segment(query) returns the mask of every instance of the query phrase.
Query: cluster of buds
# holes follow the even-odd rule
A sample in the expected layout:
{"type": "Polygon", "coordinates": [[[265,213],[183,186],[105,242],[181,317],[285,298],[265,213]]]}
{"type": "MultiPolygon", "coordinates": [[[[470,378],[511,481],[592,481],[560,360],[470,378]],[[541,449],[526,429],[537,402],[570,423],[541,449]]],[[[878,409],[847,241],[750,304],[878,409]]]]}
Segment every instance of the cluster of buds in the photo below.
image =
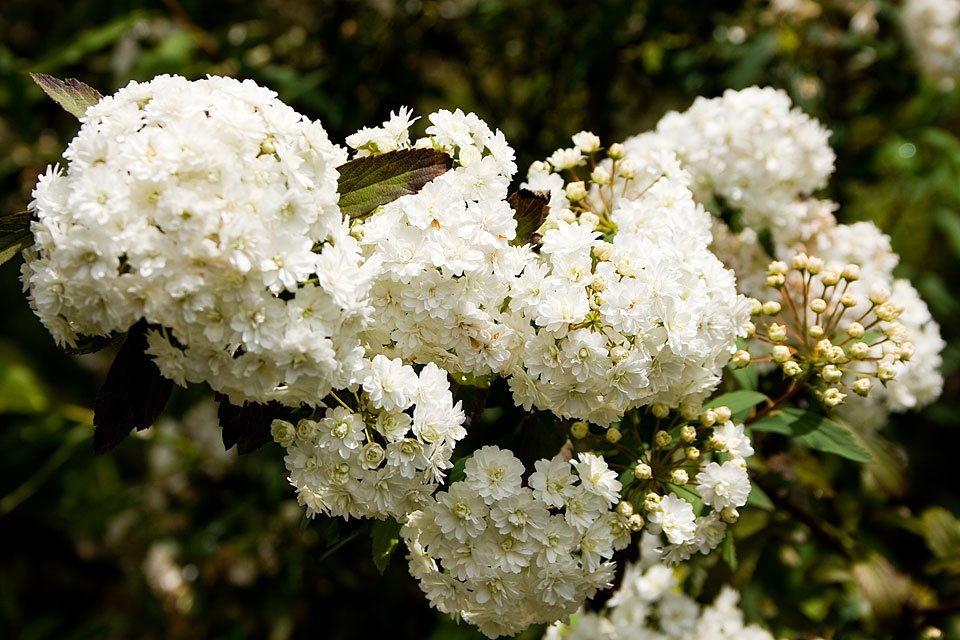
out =
{"type": "Polygon", "coordinates": [[[702,540],[701,532],[719,531],[739,518],[738,507],[745,503],[750,487],[746,471],[746,459],[754,453],[742,425],[733,424],[731,409],[725,406],[706,408],[690,405],[673,412],[666,404],[657,403],[644,410],[631,412],[620,422],[600,432],[591,431],[591,425],[585,422],[573,422],[570,433],[575,450],[604,450],[605,459],[624,468],[622,498],[617,508],[634,532],[649,528],[653,533],[662,532],[679,554],[710,551],[721,540],[712,535],[702,540]],[[703,502],[703,510],[694,514],[695,495],[703,502]]]}
{"type": "Polygon", "coordinates": [[[875,381],[885,384],[896,377],[897,363],[909,360],[914,350],[903,325],[896,321],[904,309],[890,299],[890,291],[882,286],[863,287],[860,281],[860,266],[851,263],[839,268],[827,267],[822,260],[799,252],[789,263],[774,261],[768,266],[767,285],[779,292],[779,300],[752,301],[752,313],[755,318],[749,333],[755,339],[753,351],[740,350],[732,358],[734,365],[745,366],[751,362],[773,362],[796,384],[808,383],[825,407],[832,408],[842,403],[850,391],[867,397],[875,381]]]}
{"type": "Polygon", "coordinates": [[[555,173],[563,175],[565,182],[563,190],[567,206],[553,209],[545,225],[555,224],[561,220],[569,223],[578,221],[606,234],[615,233],[616,226],[611,217],[617,197],[623,194],[629,183],[637,178],[638,168],[634,162],[627,158],[622,144],[615,143],[604,149],[598,136],[590,132],[582,131],[572,137],[573,147],[556,150],[546,161],[535,162],[531,168],[531,173],[555,173]]]}

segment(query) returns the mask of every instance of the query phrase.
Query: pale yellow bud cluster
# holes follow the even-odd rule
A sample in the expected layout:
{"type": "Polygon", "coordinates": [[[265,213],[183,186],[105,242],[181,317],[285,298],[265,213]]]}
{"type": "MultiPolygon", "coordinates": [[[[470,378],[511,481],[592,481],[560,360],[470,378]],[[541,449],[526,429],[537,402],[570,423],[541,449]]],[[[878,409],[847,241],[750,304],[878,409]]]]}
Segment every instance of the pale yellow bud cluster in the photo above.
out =
{"type": "Polygon", "coordinates": [[[909,360],[914,350],[907,331],[896,321],[904,311],[884,286],[874,286],[865,293],[852,284],[861,279],[860,265],[851,264],[835,267],[818,258],[800,252],[788,262],[774,260],[767,268],[767,284],[779,293],[779,299],[751,300],[751,312],[754,318],[748,333],[754,340],[750,350],[740,349],[730,359],[734,366],[743,367],[753,362],[768,361],[777,365],[786,377],[808,384],[826,407],[831,408],[843,403],[849,392],[864,396],[870,393],[874,378],[884,384],[896,376],[898,362],[909,360]]]}

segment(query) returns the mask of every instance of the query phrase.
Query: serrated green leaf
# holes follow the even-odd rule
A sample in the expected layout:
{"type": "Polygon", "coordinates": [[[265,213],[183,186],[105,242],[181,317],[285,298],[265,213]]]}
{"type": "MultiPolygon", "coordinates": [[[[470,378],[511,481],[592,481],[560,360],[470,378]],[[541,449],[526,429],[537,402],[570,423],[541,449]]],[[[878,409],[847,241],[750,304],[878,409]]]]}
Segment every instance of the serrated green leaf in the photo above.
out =
{"type": "Polygon", "coordinates": [[[97,90],[74,78],[69,78],[62,80],[43,73],[30,73],[31,78],[51,98],[68,112],[78,118],[82,118],[86,112],[88,108],[98,103],[103,97],[97,90]]]}
{"type": "Polygon", "coordinates": [[[753,431],[777,433],[796,438],[810,448],[838,455],[859,462],[868,462],[872,459],[868,452],[861,447],[849,430],[837,423],[817,413],[797,408],[786,408],[772,412],[750,426],[753,431]]]}
{"type": "Polygon", "coordinates": [[[374,521],[371,527],[372,559],[380,574],[383,575],[395,550],[399,544],[400,523],[392,519],[374,521]]]}
{"type": "Polygon", "coordinates": [[[33,216],[28,212],[19,212],[0,217],[0,265],[10,260],[24,249],[32,244],[33,240],[29,225],[33,216]]]}
{"type": "Polygon", "coordinates": [[[549,193],[544,191],[533,191],[525,189],[521,189],[509,196],[508,202],[514,210],[514,217],[517,221],[516,236],[511,244],[518,246],[529,243],[536,243],[539,239],[536,233],[543,223],[549,211],[549,193]]]}
{"type": "Polygon", "coordinates": [[[403,196],[417,193],[423,186],[453,167],[453,160],[448,154],[430,149],[396,150],[380,155],[357,158],[337,167],[340,174],[338,185],[340,209],[349,218],[361,218],[380,206],[393,201],[403,196]]]}
{"type": "Polygon", "coordinates": [[[721,557],[730,568],[732,570],[736,570],[738,564],[737,560],[735,544],[732,532],[728,529],[726,534],[720,546],[721,557]]]}
{"type": "Polygon", "coordinates": [[[727,406],[735,417],[745,414],[755,406],[770,399],[764,394],[756,391],[743,389],[723,394],[712,399],[703,405],[706,409],[721,406],[727,406]]]}

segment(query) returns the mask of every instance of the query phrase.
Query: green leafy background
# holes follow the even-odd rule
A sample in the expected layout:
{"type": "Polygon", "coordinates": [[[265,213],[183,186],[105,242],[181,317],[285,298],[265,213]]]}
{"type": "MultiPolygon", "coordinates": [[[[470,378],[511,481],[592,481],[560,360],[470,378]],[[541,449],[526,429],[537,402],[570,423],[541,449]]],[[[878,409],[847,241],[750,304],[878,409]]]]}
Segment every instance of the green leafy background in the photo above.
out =
{"type": "MultiPolygon", "coordinates": [[[[944,398],[925,412],[898,417],[879,434],[849,442],[842,427],[814,430],[825,442],[784,436],[797,422],[782,414],[757,423],[757,486],[724,553],[696,565],[689,586],[707,599],[724,580],[743,588],[746,613],[788,638],[913,638],[935,625],[947,637],[960,638],[960,484],[957,480],[960,280],[960,90],[945,94],[917,75],[897,22],[899,4],[885,0],[820,2],[814,19],[774,16],[765,2],[614,1],[548,3],[530,0],[230,0],[226,1],[4,0],[0,17],[0,214],[24,211],[37,174],[56,161],[79,125],[31,83],[28,71],[75,77],[107,94],[133,79],[146,80],[159,73],[233,75],[266,84],[302,113],[321,119],[335,141],[407,104],[423,115],[438,107],[471,109],[504,131],[517,150],[521,167],[568,143],[570,134],[589,128],[609,142],[649,128],[668,108],[685,109],[695,97],[760,83],[783,87],[801,107],[832,128],[838,170],[826,194],[840,202],[843,220],[873,220],[890,235],[903,258],[899,273],[913,279],[941,324],[946,338],[944,398]]],[[[158,426],[128,439],[108,456],[93,456],[91,406],[113,352],[71,357],[58,351],[30,312],[20,290],[17,258],[0,269],[0,461],[0,530],[4,546],[0,574],[0,636],[21,638],[302,637],[475,638],[478,634],[430,611],[394,548],[395,530],[380,524],[304,519],[284,478],[281,450],[270,444],[249,457],[222,452],[212,399],[202,389],[176,390],[158,426]]],[[[520,448],[541,444],[520,436],[516,411],[486,410],[470,437],[513,432],[520,448]]],[[[491,407],[505,398],[495,383],[491,407]]],[[[756,397],[738,396],[745,412],[756,397]]]]}

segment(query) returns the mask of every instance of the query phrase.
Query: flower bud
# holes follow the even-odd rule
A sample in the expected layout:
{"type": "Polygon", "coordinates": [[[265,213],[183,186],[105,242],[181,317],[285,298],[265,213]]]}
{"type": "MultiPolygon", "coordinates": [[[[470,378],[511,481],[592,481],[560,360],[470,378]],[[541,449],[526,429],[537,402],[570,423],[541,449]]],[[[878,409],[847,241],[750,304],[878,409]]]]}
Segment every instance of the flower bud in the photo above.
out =
{"type": "Polygon", "coordinates": [[[828,364],[821,370],[820,375],[823,379],[825,381],[830,384],[834,384],[842,380],[843,372],[833,364],[828,364]]]}
{"type": "Polygon", "coordinates": [[[792,358],[792,353],[790,348],[784,345],[777,345],[772,348],[771,352],[771,356],[774,362],[780,363],[784,363],[792,358]]]}
{"type": "Polygon", "coordinates": [[[804,253],[798,253],[792,258],[791,264],[793,268],[801,271],[806,269],[808,262],[808,256],[804,253]]]}
{"type": "Polygon", "coordinates": [[[785,275],[789,268],[785,262],[781,261],[772,261],[768,266],[767,274],[772,275],[777,274],[781,275],[785,275]]]}
{"type": "Polygon", "coordinates": [[[861,272],[860,266],[856,264],[847,264],[843,269],[842,273],[842,277],[846,280],[850,282],[859,280],[861,272]]]}
{"type": "Polygon", "coordinates": [[[695,421],[699,419],[699,415],[701,411],[702,403],[700,402],[688,401],[684,401],[681,405],[679,409],[681,416],[686,420],[691,421],[695,421]]]}
{"type": "Polygon", "coordinates": [[[749,301],[750,307],[750,313],[753,315],[758,315],[762,313],[763,305],[759,300],[755,298],[751,298],[749,301]]]}
{"type": "Polygon", "coordinates": [[[621,500],[617,505],[616,510],[618,514],[624,517],[629,518],[634,512],[634,508],[631,502],[621,500]]]}
{"type": "Polygon", "coordinates": [[[642,517],[639,514],[635,513],[628,517],[628,526],[632,532],[637,532],[641,531],[645,523],[642,517]]]}
{"type": "Polygon", "coordinates": [[[786,338],[787,333],[786,326],[780,324],[774,323],[769,325],[767,330],[769,339],[774,342],[783,342],[786,338]]]}
{"type": "Polygon", "coordinates": [[[674,484],[681,485],[685,485],[689,480],[688,475],[686,471],[682,469],[674,469],[671,473],[670,482],[674,484]]]}
{"type": "Polygon", "coordinates": [[[696,446],[690,446],[685,448],[684,452],[685,456],[688,460],[696,460],[700,458],[701,452],[696,446]]]}
{"type": "Polygon", "coordinates": [[[766,281],[767,286],[778,289],[784,285],[785,281],[785,277],[781,274],[772,274],[767,276],[766,281]]]}
{"type": "Polygon", "coordinates": [[[903,311],[903,308],[889,300],[875,308],[874,312],[879,319],[885,322],[891,322],[897,319],[903,311]]]}
{"type": "Polygon", "coordinates": [[[780,303],[776,301],[768,301],[762,304],[762,312],[764,315],[775,316],[780,313],[781,309],[780,303]]]}
{"type": "Polygon", "coordinates": [[[664,447],[670,444],[672,440],[672,436],[667,431],[661,430],[656,433],[655,437],[655,441],[658,446],[664,447]]]}
{"type": "Polygon", "coordinates": [[[825,332],[822,326],[818,325],[811,325],[808,329],[808,334],[815,339],[819,339],[823,337],[825,332]]]}
{"type": "Polygon", "coordinates": [[[839,282],[840,278],[840,274],[833,270],[828,269],[822,272],[819,278],[822,284],[827,287],[831,286],[835,286],[839,282]]]}
{"type": "Polygon", "coordinates": [[[661,419],[665,418],[669,415],[670,409],[668,405],[661,402],[652,404],[651,411],[655,417],[661,419]]]}
{"type": "Polygon", "coordinates": [[[835,364],[840,364],[846,362],[846,355],[842,347],[838,346],[832,346],[824,351],[824,356],[828,362],[835,364]]]}
{"type": "Polygon", "coordinates": [[[847,395],[843,394],[839,389],[831,387],[823,391],[822,400],[825,406],[829,408],[833,408],[841,404],[847,395]]]}
{"type": "Polygon", "coordinates": [[[686,425],[681,428],[680,433],[680,438],[682,442],[686,443],[690,443],[696,440],[697,434],[696,428],[691,425],[686,425]]]}
{"type": "Polygon", "coordinates": [[[631,180],[637,177],[638,169],[635,163],[629,159],[624,159],[616,165],[616,170],[620,177],[621,177],[625,180],[631,180]]]}
{"type": "Polygon", "coordinates": [[[599,216],[591,211],[586,211],[579,214],[578,221],[582,224],[592,229],[597,229],[600,222],[599,216]]]}
{"type": "Polygon", "coordinates": [[[827,309],[827,305],[826,301],[821,298],[816,298],[811,300],[809,304],[810,309],[815,313],[820,314],[824,313],[827,309]]]}
{"type": "Polygon", "coordinates": [[[879,284],[875,284],[871,288],[868,295],[868,298],[873,304],[878,305],[882,304],[888,300],[891,294],[889,290],[885,287],[879,284]]]}
{"type": "Polygon", "coordinates": [[[821,259],[814,257],[809,257],[808,260],[806,269],[810,274],[815,275],[819,274],[824,267],[824,263],[821,259]]]}
{"type": "Polygon", "coordinates": [[[701,425],[705,427],[710,427],[717,422],[716,413],[712,409],[708,409],[700,414],[699,421],[701,425]]]}
{"type": "Polygon", "coordinates": [[[580,421],[576,421],[571,425],[570,430],[571,436],[576,439],[581,439],[585,437],[589,434],[589,426],[586,422],[580,421]]]}
{"type": "Polygon", "coordinates": [[[727,406],[720,406],[713,408],[716,415],[717,422],[721,423],[725,423],[731,419],[732,413],[731,409],[727,406]]]}
{"type": "Polygon", "coordinates": [[[624,149],[622,143],[615,143],[611,144],[607,152],[607,156],[611,159],[616,160],[623,158],[624,154],[624,149]]]}
{"type": "Polygon", "coordinates": [[[601,148],[601,140],[597,135],[591,132],[582,131],[572,136],[572,140],[577,149],[586,154],[596,153],[601,148]]]}
{"type": "Polygon", "coordinates": [[[296,429],[292,423],[284,420],[275,419],[271,424],[271,434],[274,441],[284,447],[289,447],[294,443],[297,434],[296,429]]]}
{"type": "Polygon", "coordinates": [[[849,345],[848,350],[850,356],[856,359],[863,359],[869,356],[870,346],[863,342],[855,342],[849,345]]]}
{"type": "Polygon", "coordinates": [[[661,496],[654,492],[649,492],[644,499],[644,507],[646,511],[654,511],[660,508],[661,496]]]}
{"type": "Polygon", "coordinates": [[[633,470],[633,475],[638,479],[644,480],[652,478],[652,469],[649,465],[642,461],[638,461],[635,466],[633,470]]]}
{"type": "Polygon", "coordinates": [[[884,382],[888,382],[896,378],[896,370],[892,362],[880,361],[877,365],[877,375],[880,380],[884,382]]]}
{"type": "Polygon", "coordinates": [[[851,386],[852,390],[857,394],[863,397],[867,397],[871,391],[872,383],[870,379],[865,377],[863,377],[856,380],[851,386]]]}
{"type": "Polygon", "coordinates": [[[846,332],[851,338],[857,339],[862,338],[865,333],[865,329],[861,323],[857,322],[851,322],[848,326],[847,324],[846,332]]]}
{"type": "Polygon", "coordinates": [[[584,199],[587,194],[587,192],[584,181],[575,181],[567,184],[565,188],[566,198],[572,202],[578,202],[584,199]]]}
{"type": "Polygon", "coordinates": [[[751,361],[751,355],[748,351],[744,350],[739,350],[735,352],[731,358],[731,363],[736,367],[740,368],[745,367],[749,365],[751,361]]]}
{"type": "Polygon", "coordinates": [[[855,297],[850,293],[844,293],[840,299],[840,304],[846,308],[850,308],[857,305],[857,301],[855,297]]]}
{"type": "Polygon", "coordinates": [[[620,430],[614,427],[609,427],[605,435],[605,438],[609,443],[614,444],[618,443],[622,439],[622,434],[620,430]]]}
{"type": "Polygon", "coordinates": [[[803,372],[802,367],[795,361],[791,360],[783,363],[781,367],[784,374],[785,375],[791,378],[795,378],[800,376],[803,372]]]}
{"type": "Polygon", "coordinates": [[[609,169],[603,166],[598,166],[590,173],[590,178],[592,182],[598,185],[605,185],[610,183],[612,179],[609,169]]]}
{"type": "Polygon", "coordinates": [[[727,506],[722,509],[720,515],[721,519],[728,524],[732,524],[736,522],[739,517],[739,513],[736,508],[731,506],[727,506]]]}

